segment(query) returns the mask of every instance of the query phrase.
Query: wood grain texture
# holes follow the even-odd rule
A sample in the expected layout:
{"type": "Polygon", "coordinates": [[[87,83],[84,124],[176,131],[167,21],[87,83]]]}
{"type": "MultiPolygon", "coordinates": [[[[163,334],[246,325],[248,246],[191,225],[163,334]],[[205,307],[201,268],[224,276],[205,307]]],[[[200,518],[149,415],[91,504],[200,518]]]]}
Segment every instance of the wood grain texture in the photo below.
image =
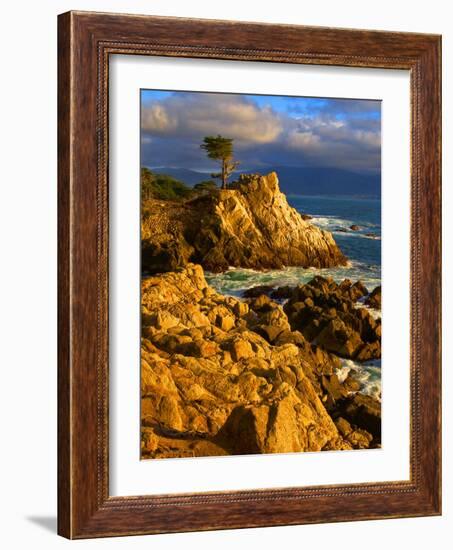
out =
{"type": "Polygon", "coordinates": [[[58,62],[58,224],[58,532],[70,535],[71,496],[70,447],[71,422],[70,417],[70,328],[69,243],[70,209],[69,205],[70,193],[70,109],[70,61],[69,50],[70,18],[66,14],[59,19],[58,46],[59,55],[58,62]]]}
{"type": "Polygon", "coordinates": [[[440,269],[441,144],[440,127],[440,37],[431,35],[156,17],[72,12],[59,16],[59,349],[59,534],[69,538],[76,538],[356,520],[440,514],[440,392],[440,269]],[[108,60],[110,54],[133,54],[369,67],[410,70],[412,119],[411,192],[411,481],[323,487],[277,489],[191,494],[126,497],[109,497],[108,482],[108,60]]]}

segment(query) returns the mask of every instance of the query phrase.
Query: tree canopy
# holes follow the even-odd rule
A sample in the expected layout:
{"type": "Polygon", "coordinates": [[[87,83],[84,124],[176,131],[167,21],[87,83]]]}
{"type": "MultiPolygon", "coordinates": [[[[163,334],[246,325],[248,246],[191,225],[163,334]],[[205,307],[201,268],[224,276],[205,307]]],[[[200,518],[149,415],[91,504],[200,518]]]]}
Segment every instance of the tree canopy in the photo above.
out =
{"type": "Polygon", "coordinates": [[[219,161],[221,166],[221,172],[213,174],[211,174],[212,177],[221,179],[223,189],[227,188],[227,183],[228,179],[240,163],[233,160],[233,139],[224,137],[220,135],[215,136],[208,136],[204,137],[203,142],[200,147],[205,150],[209,158],[219,161]]]}

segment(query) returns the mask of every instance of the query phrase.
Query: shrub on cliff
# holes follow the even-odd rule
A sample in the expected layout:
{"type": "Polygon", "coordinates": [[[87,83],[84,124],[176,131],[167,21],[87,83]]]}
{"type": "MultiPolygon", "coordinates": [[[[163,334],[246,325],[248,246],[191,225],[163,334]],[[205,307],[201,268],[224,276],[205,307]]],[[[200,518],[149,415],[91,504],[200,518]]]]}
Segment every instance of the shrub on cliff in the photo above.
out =
{"type": "Polygon", "coordinates": [[[212,180],[205,180],[198,183],[194,185],[193,190],[197,192],[209,192],[217,190],[218,188],[217,184],[212,180]]]}
{"type": "Polygon", "coordinates": [[[147,200],[153,198],[163,200],[181,200],[190,197],[193,193],[192,189],[187,186],[182,182],[168,175],[155,173],[148,169],[149,168],[142,167],[141,172],[141,186],[142,200],[147,200]]]}

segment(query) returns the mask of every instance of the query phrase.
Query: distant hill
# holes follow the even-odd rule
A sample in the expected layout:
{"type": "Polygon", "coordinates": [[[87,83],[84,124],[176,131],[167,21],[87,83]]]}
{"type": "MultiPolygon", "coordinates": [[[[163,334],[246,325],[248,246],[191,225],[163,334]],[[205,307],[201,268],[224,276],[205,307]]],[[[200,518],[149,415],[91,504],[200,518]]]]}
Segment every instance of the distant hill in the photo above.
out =
{"type": "Polygon", "coordinates": [[[285,194],[318,195],[342,195],[371,196],[375,197],[380,196],[380,188],[381,180],[380,175],[364,174],[355,173],[345,170],[333,168],[313,167],[306,167],[302,168],[298,167],[276,166],[273,170],[277,172],[279,179],[281,188],[285,194]]]}
{"type": "MultiPolygon", "coordinates": [[[[381,182],[380,175],[354,173],[350,171],[335,168],[275,166],[264,169],[262,167],[245,171],[247,173],[257,172],[263,174],[275,171],[278,176],[281,190],[286,194],[315,195],[341,195],[375,197],[380,196],[380,186],[381,182]]],[[[191,186],[203,180],[210,179],[210,174],[198,172],[194,170],[182,168],[164,167],[152,170],[157,173],[166,174],[178,179],[191,186]]]]}

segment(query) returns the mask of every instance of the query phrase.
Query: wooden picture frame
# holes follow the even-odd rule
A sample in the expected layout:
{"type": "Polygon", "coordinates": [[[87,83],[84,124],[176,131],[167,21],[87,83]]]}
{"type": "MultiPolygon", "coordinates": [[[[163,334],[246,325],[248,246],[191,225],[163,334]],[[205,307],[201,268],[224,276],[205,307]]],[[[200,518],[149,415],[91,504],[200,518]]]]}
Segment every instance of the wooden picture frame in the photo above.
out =
{"type": "Polygon", "coordinates": [[[58,363],[58,533],[69,538],[80,538],[313,523],[437,515],[441,514],[441,343],[440,320],[441,296],[441,84],[440,80],[441,38],[436,35],[324,28],[81,12],[70,12],[58,16],[59,67],[58,138],[59,326],[58,363]],[[411,104],[411,319],[410,335],[411,436],[410,481],[152,496],[109,497],[108,441],[109,437],[108,412],[109,361],[108,324],[108,110],[109,58],[110,54],[189,57],[410,70],[411,104]]]}

